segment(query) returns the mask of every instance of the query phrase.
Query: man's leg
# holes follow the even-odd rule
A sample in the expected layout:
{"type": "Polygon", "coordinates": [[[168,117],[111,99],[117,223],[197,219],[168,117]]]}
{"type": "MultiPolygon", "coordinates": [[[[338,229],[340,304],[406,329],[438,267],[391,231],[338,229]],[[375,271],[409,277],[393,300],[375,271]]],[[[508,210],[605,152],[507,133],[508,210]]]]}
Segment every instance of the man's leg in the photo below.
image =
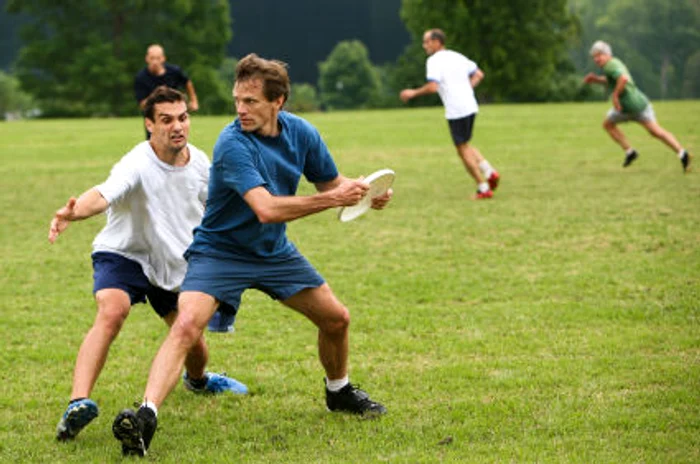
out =
{"type": "Polygon", "coordinates": [[[609,119],[606,119],[603,124],[604,128],[611,138],[627,152],[632,148],[623,132],[619,128],[616,123],[609,119]]]}
{"type": "Polygon", "coordinates": [[[478,186],[485,182],[479,168],[479,162],[483,160],[481,154],[467,143],[463,143],[456,146],[457,152],[467,171],[474,179],[478,186]]]}
{"type": "Polygon", "coordinates": [[[129,295],[122,289],[100,289],[95,295],[98,311],[93,325],[85,337],[79,350],[74,370],[71,400],[57,427],[57,439],[63,441],[73,439],[91,421],[98,415],[97,405],[89,397],[100,373],[106,361],[111,344],[119,333],[130,310],[131,302],[129,295]]]}
{"type": "Polygon", "coordinates": [[[672,133],[666,130],[662,127],[655,121],[641,121],[640,124],[645,127],[649,134],[656,138],[660,140],[677,153],[681,152],[683,148],[672,133]]]}
{"type": "Polygon", "coordinates": [[[326,404],[329,410],[363,414],[378,415],[386,413],[386,408],[382,405],[371,400],[368,394],[352,385],[348,378],[348,347],[350,318],[348,309],[337,299],[328,285],[324,283],[320,287],[304,289],[286,300],[282,303],[303,314],[319,328],[318,338],[319,356],[326,373],[326,404]]]}
{"type": "Polygon", "coordinates": [[[318,346],[320,360],[326,372],[326,376],[330,380],[343,379],[347,374],[348,347],[350,318],[348,309],[335,297],[327,283],[317,287],[303,290],[282,302],[306,316],[318,327],[318,346]]]}
{"type": "Polygon", "coordinates": [[[113,434],[122,444],[123,455],[145,455],[155,432],[157,427],[157,410],[176,385],[188,355],[202,337],[203,331],[218,305],[217,301],[209,295],[199,292],[180,292],[177,316],[166,338],[152,363],[144,398],[144,404],[135,412],[130,409],[122,410],[114,420],[112,427],[113,434]]]}
{"type": "Polygon", "coordinates": [[[199,292],[182,292],[179,297],[178,308],[178,313],[166,339],[161,346],[152,364],[145,393],[144,400],[159,407],[178,382],[183,367],[190,351],[202,338],[202,333],[208,322],[218,306],[218,302],[212,296],[199,292]]]}
{"type": "MultiPolygon", "coordinates": [[[[205,373],[205,369],[209,359],[208,348],[202,335],[196,342],[192,348],[187,354],[184,364],[187,372],[191,378],[200,379],[204,377],[205,373]]],[[[163,318],[163,319],[171,329],[177,318],[177,311],[173,311],[163,318]]]]}

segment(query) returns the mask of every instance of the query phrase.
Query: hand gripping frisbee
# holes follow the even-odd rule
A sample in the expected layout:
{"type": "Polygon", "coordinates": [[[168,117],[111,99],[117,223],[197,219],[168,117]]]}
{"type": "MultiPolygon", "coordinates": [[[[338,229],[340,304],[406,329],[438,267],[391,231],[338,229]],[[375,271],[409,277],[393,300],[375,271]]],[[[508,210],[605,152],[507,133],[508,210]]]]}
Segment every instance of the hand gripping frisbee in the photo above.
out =
{"type": "Polygon", "coordinates": [[[395,176],[394,170],[389,169],[382,169],[371,174],[363,180],[370,185],[370,189],[363,199],[355,205],[351,206],[342,207],[339,212],[338,217],[341,222],[349,222],[361,216],[371,208],[372,203],[372,199],[384,195],[392,186],[395,176]]]}

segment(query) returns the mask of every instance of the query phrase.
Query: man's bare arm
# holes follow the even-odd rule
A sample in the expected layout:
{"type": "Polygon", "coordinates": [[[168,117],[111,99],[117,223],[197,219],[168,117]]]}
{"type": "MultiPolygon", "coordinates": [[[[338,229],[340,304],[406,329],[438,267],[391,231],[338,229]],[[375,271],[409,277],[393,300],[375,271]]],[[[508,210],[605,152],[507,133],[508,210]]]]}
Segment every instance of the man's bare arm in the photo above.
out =
{"type": "Polygon", "coordinates": [[[96,188],[92,188],[82,194],[78,199],[70,198],[66,205],[56,212],[50,226],[48,238],[52,244],[58,237],[68,226],[72,222],[82,220],[104,212],[109,206],[109,204],[96,188]]]}
{"type": "Polygon", "coordinates": [[[368,191],[369,185],[359,180],[335,180],[330,183],[319,184],[328,189],[317,194],[306,196],[274,196],[265,187],[256,187],[248,191],[243,198],[255,213],[261,223],[278,223],[291,221],[335,207],[344,206],[350,206],[358,203],[368,191]]]}
{"type": "Polygon", "coordinates": [[[189,109],[192,111],[197,111],[199,108],[198,99],[192,80],[189,80],[186,85],[186,89],[189,99],[189,109]]]}
{"type": "Polygon", "coordinates": [[[607,84],[607,79],[603,76],[598,75],[594,73],[588,73],[584,78],[584,83],[588,84],[592,83],[596,84],[605,85],[607,84]]]}
{"type": "Polygon", "coordinates": [[[414,89],[405,89],[400,93],[400,97],[402,101],[406,102],[410,100],[419,96],[427,95],[437,93],[439,89],[439,84],[434,81],[429,81],[421,87],[414,89]]]}
{"type": "Polygon", "coordinates": [[[472,87],[472,88],[476,88],[480,83],[483,79],[485,75],[481,69],[477,68],[475,72],[470,76],[470,83],[472,87]]]}

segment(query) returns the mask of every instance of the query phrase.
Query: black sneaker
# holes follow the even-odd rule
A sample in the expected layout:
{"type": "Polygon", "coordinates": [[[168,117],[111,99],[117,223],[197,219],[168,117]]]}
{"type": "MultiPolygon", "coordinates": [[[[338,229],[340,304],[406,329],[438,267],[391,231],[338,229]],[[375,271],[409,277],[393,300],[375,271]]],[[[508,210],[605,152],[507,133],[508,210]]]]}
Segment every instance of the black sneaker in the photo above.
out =
{"type": "Polygon", "coordinates": [[[680,159],[684,172],[688,172],[691,161],[691,155],[686,151],[688,150],[684,150],[682,155],[680,159]]]}
{"type": "Polygon", "coordinates": [[[374,415],[383,415],[388,411],[382,404],[372,401],[366,392],[349,383],[338,392],[331,392],[326,387],[326,402],[327,408],[331,411],[347,412],[356,414],[369,416],[374,415]]]}
{"type": "Polygon", "coordinates": [[[145,456],[157,427],[157,418],[154,412],[150,408],[140,407],[136,413],[131,409],[126,409],[120,412],[115,419],[112,426],[114,437],[122,443],[122,451],[123,455],[132,455],[145,456]]]}
{"type": "Polygon", "coordinates": [[[623,167],[627,167],[633,163],[638,157],[639,156],[635,149],[631,153],[627,154],[626,155],[623,165],[623,167]]]}

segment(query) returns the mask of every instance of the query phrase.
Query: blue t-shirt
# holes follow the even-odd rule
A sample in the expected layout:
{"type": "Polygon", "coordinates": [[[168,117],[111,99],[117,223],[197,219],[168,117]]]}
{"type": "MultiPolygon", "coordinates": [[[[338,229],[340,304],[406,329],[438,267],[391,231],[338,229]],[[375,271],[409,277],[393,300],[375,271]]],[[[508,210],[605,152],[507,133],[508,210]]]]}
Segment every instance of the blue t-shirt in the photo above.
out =
{"type": "Polygon", "coordinates": [[[243,131],[238,120],[225,127],[218,138],[214,148],[205,213],[201,225],[195,229],[193,242],[185,254],[197,253],[224,258],[228,257],[245,258],[285,259],[295,253],[296,249],[286,236],[286,223],[263,224],[242,197],[253,188],[262,186],[275,196],[295,196],[302,173],[311,183],[329,182],[338,176],[338,171],[330,154],[318,131],[307,121],[286,112],[279,112],[280,135],[276,137],[267,137],[243,131]]]}

